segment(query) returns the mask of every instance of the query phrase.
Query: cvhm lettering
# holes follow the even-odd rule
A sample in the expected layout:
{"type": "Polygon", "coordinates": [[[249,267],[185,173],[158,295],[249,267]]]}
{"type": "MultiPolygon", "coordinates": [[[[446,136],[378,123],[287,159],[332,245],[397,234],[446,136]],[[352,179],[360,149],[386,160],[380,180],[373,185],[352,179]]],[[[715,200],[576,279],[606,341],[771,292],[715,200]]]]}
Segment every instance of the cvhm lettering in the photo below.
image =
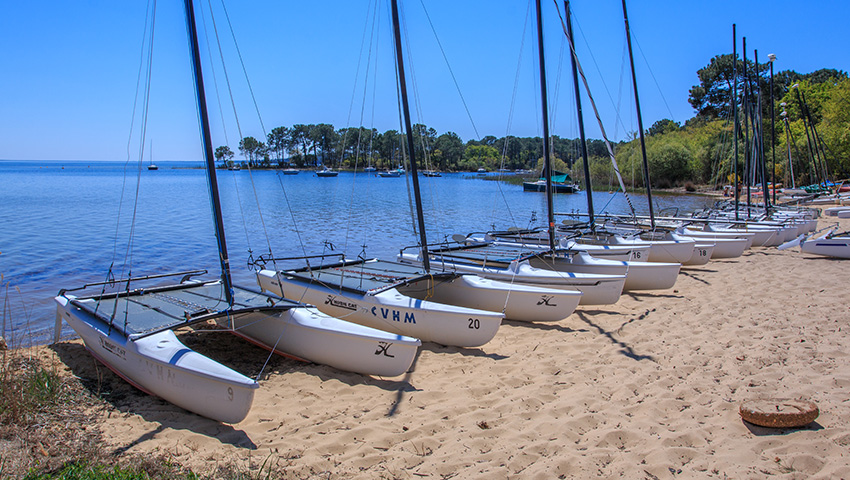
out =
{"type": "Polygon", "coordinates": [[[396,322],[411,323],[416,323],[414,312],[404,312],[404,320],[401,319],[401,312],[397,310],[381,307],[374,306],[371,310],[372,315],[387,320],[391,319],[396,322]]]}

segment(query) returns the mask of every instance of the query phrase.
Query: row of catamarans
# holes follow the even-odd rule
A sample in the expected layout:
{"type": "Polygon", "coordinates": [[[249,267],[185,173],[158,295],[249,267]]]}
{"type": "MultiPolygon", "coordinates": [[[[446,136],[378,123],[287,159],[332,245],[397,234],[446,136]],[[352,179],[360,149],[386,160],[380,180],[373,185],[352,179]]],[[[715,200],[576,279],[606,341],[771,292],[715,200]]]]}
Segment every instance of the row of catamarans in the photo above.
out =
{"type": "MultiPolygon", "coordinates": [[[[259,289],[234,286],[228,293],[223,282],[193,280],[203,271],[181,272],[182,280],[176,284],[78,296],[65,289],[58,295],[57,331],[63,319],[80,335],[93,355],[136,387],[198,414],[229,424],[246,418],[258,382],[184,346],[173,331],[200,322],[211,322],[257,345],[280,354],[361,374],[392,377],[409,372],[422,341],[464,348],[483,346],[495,336],[503,319],[530,322],[555,322],[570,316],[579,305],[589,307],[616,303],[624,291],[672,289],[682,266],[703,265],[712,259],[738,257],[750,246],[777,246],[813,230],[816,219],[803,210],[774,216],[774,220],[739,221],[718,210],[709,216],[659,220],[655,229],[613,217],[602,217],[593,230],[564,224],[557,229],[552,249],[547,230],[512,230],[455,236],[454,242],[422,248],[403,248],[396,259],[347,259],[340,255],[280,259],[260,257],[256,264],[259,289]]],[[[157,281],[164,276],[131,279],[134,284],[157,281]]]]}

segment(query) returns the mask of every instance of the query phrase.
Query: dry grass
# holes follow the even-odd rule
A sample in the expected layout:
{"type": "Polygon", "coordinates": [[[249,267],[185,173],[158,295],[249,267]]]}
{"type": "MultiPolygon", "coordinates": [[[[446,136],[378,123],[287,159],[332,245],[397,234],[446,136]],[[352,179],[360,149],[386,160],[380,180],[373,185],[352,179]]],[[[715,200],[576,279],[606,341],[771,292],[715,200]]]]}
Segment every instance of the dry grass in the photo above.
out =
{"type": "Polygon", "coordinates": [[[18,477],[33,469],[46,470],[57,468],[69,460],[98,459],[98,432],[88,426],[93,424],[89,415],[82,413],[93,401],[81,385],[59,375],[57,362],[30,356],[28,350],[2,351],[2,363],[0,367],[0,477],[18,477]]]}
{"type": "Polygon", "coordinates": [[[119,478],[113,472],[116,466],[123,472],[122,478],[164,478],[187,477],[180,467],[162,458],[122,458],[112,454],[113,450],[103,444],[95,417],[107,408],[105,402],[95,396],[75,377],[63,373],[61,363],[45,348],[1,351],[0,368],[0,478],[50,478],[75,466],[91,466],[90,471],[102,470],[97,476],[72,476],[72,478],[119,478]],[[131,470],[145,473],[138,477],[126,474],[131,470]]]}

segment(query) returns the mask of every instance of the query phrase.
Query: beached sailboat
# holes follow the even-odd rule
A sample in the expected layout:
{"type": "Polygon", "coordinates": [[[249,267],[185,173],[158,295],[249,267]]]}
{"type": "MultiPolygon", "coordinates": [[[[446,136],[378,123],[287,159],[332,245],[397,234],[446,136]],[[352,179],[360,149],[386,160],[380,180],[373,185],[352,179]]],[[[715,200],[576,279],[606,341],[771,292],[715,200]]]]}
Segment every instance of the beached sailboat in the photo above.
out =
{"type": "MultiPolygon", "coordinates": [[[[487,310],[460,306],[471,299],[476,302],[488,292],[498,292],[503,289],[498,285],[490,285],[474,296],[444,292],[448,287],[465,291],[486,283],[454,274],[430,273],[428,268],[418,269],[397,263],[374,259],[347,260],[341,256],[333,260],[323,255],[283,259],[263,258],[258,259],[258,282],[264,290],[312,302],[327,313],[342,315],[345,319],[364,325],[447,345],[468,347],[484,345],[494,337],[504,317],[504,295],[498,309],[487,310]],[[281,269],[276,266],[277,261],[304,261],[307,266],[291,269],[281,269]],[[442,300],[459,297],[465,300],[454,304],[439,303],[431,294],[439,291],[438,297],[442,300]]],[[[397,2],[393,0],[392,5],[396,61],[408,150],[413,174],[411,178],[415,197],[422,244],[426,245],[416,162],[407,96],[400,31],[398,20],[397,2]]],[[[559,318],[570,315],[571,310],[559,318]]],[[[396,172],[401,175],[400,167],[396,172]]]]}
{"type": "Polygon", "coordinates": [[[199,56],[192,0],[185,0],[185,9],[192,50],[193,68],[211,203],[221,263],[221,280],[199,281],[191,279],[206,272],[201,270],[111,280],[74,289],[62,289],[57,296],[56,341],[63,319],[78,333],[93,356],[137,388],[198,414],[224,423],[237,423],[244,419],[251,407],[258,382],[186,347],[175,335],[174,330],[203,322],[213,322],[233,328],[241,335],[287,354],[356,371],[367,365],[373,374],[397,375],[409,368],[419,344],[418,340],[364,328],[334,319],[304,305],[250,289],[232,285],[210,136],[199,56]],[[178,283],[163,286],[150,283],[177,276],[182,278],[178,283]],[[84,295],[76,293],[98,286],[99,293],[84,295]]]}
{"type": "MultiPolygon", "coordinates": [[[[576,273],[557,268],[563,265],[563,260],[547,251],[500,246],[489,244],[471,244],[428,250],[428,260],[431,264],[444,270],[469,273],[482,277],[514,285],[526,285],[560,290],[581,292],[580,305],[592,305],[613,304],[618,301],[625,285],[626,274],[604,274],[576,273]]],[[[403,249],[399,256],[401,262],[413,265],[420,265],[424,263],[422,254],[403,249]]]]}
{"type": "MultiPolygon", "coordinates": [[[[636,254],[645,258],[648,256],[649,246],[615,245],[594,245],[582,244],[564,237],[559,239],[559,247],[553,251],[558,261],[553,264],[558,271],[580,273],[626,275],[623,291],[668,289],[674,285],[681,267],[680,263],[647,262],[630,259],[636,254]]],[[[544,232],[534,231],[530,232],[491,232],[483,238],[495,245],[542,249],[546,251],[544,232]]],[[[540,261],[531,263],[535,267],[546,268],[551,262],[540,261]]]]}
{"type": "Polygon", "coordinates": [[[797,246],[799,246],[802,252],[822,256],[837,258],[850,258],[850,231],[840,232],[836,233],[834,227],[818,237],[817,234],[808,236],[802,234],[795,239],[780,245],[778,249],[783,250],[797,246]]]}
{"type": "Polygon", "coordinates": [[[850,232],[843,232],[837,233],[831,231],[819,237],[810,237],[801,241],[800,246],[802,252],[807,253],[835,258],[850,258],[850,232]]]}

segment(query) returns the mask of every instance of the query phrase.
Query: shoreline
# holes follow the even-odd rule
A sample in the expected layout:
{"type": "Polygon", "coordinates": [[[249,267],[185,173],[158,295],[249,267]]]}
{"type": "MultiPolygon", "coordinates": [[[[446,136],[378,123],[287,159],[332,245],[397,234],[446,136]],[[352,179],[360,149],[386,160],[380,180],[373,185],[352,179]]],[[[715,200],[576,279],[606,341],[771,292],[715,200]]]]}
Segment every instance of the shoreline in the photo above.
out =
{"type": "MultiPolygon", "coordinates": [[[[587,478],[591,477],[660,478],[850,478],[850,438],[848,390],[850,386],[850,294],[842,281],[847,263],[786,250],[756,246],[737,259],[716,260],[703,267],[684,267],[672,290],[626,293],[616,305],[581,309],[561,322],[532,324],[506,320],[494,340],[481,348],[464,349],[424,343],[410,373],[396,378],[367,377],[273,356],[264,370],[267,353],[227,334],[198,331],[181,334],[186,345],[251,375],[259,375],[261,385],[247,420],[235,425],[218,424],[137,391],[92,359],[78,340],[34,348],[34,356],[56,359],[62,376],[82,382],[97,399],[91,412],[102,441],[121,455],[163,455],[203,475],[228,462],[255,473],[266,462],[294,478],[587,478]],[[801,429],[768,429],[744,423],[737,412],[741,401],[764,397],[808,398],[820,406],[820,418],[801,429]]],[[[821,217],[819,228],[836,220],[821,217]]],[[[841,228],[850,229],[850,220],[841,219],[841,228]]]]}

